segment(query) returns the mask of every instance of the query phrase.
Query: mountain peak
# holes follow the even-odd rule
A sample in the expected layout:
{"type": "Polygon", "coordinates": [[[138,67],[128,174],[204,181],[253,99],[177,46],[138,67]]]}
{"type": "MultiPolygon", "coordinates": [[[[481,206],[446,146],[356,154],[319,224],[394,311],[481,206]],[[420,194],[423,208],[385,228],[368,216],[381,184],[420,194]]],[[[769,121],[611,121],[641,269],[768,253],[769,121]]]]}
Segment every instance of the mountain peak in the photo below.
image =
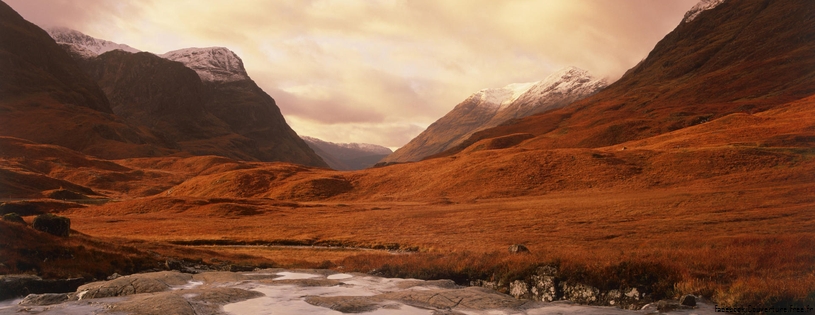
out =
{"type": "Polygon", "coordinates": [[[86,58],[94,57],[109,51],[117,50],[121,50],[132,53],[140,52],[141,51],[127,45],[115,43],[110,41],[95,38],[78,31],[64,27],[53,27],[46,30],[51,37],[59,44],[69,46],[71,51],[86,58]]]}
{"type": "Polygon", "coordinates": [[[186,66],[196,71],[202,80],[208,82],[228,82],[245,80],[249,80],[242,61],[235,53],[228,49],[223,47],[208,47],[206,48],[187,48],[168,52],[159,56],[163,58],[183,63],[186,66]]]}
{"type": "Polygon", "coordinates": [[[696,18],[701,12],[712,9],[716,7],[726,0],[701,0],[688,11],[686,13],[682,22],[686,23],[690,22],[696,18]]]}

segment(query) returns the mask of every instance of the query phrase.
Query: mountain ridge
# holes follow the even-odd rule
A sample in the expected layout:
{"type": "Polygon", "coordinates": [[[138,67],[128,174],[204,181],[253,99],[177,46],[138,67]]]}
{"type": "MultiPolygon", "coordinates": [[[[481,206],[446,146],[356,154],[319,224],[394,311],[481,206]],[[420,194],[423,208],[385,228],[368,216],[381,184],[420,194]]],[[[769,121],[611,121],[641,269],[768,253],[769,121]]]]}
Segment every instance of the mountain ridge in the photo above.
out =
{"type": "Polygon", "coordinates": [[[473,94],[431,125],[407,144],[379,162],[384,164],[396,162],[405,162],[414,161],[443,152],[463,142],[471,135],[480,130],[500,125],[508,121],[537,113],[562,107],[595,93],[607,85],[605,80],[592,77],[587,71],[574,67],[566,67],[555,72],[540,81],[524,83],[514,83],[501,88],[483,89],[473,94]]]}

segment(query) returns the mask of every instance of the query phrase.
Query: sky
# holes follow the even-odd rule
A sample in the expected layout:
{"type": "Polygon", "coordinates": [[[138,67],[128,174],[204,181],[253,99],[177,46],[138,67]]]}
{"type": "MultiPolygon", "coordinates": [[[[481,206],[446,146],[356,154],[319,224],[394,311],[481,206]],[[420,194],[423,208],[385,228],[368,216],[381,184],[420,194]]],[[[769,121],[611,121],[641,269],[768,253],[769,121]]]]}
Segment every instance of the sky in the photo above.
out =
{"type": "Polygon", "coordinates": [[[74,29],[94,37],[120,43],[157,54],[188,47],[226,47],[241,56],[248,74],[261,88],[275,99],[289,125],[299,134],[334,142],[354,142],[378,144],[395,149],[405,144],[467,97],[481,89],[502,87],[514,83],[538,81],[564,67],[575,66],[612,82],[647,56],[656,43],[679,24],[685,14],[698,0],[410,0],[4,0],[26,19],[42,27],[61,26],[74,29]]]}

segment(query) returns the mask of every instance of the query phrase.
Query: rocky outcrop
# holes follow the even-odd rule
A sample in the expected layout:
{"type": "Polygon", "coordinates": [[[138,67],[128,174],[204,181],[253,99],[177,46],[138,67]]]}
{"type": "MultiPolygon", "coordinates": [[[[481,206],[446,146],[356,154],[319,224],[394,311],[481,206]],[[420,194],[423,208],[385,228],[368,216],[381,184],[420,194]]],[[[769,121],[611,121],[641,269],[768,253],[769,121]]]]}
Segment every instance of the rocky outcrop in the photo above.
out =
{"type": "Polygon", "coordinates": [[[22,224],[27,226],[27,224],[21,216],[16,213],[7,213],[2,216],[2,220],[4,221],[22,224]]]}
{"type": "Polygon", "coordinates": [[[30,294],[37,294],[49,292],[71,292],[81,285],[85,280],[81,278],[75,278],[60,280],[45,280],[37,276],[29,275],[2,275],[0,278],[0,300],[26,296],[30,294]]]}
{"type": "Polygon", "coordinates": [[[506,292],[517,299],[521,299],[545,302],[568,301],[581,304],[613,306],[630,309],[637,309],[649,301],[643,295],[640,288],[634,287],[630,288],[624,287],[607,290],[601,290],[596,287],[583,283],[568,280],[563,278],[554,266],[542,266],[537,269],[534,274],[522,279],[513,280],[509,282],[476,280],[470,282],[470,285],[506,292]]]}

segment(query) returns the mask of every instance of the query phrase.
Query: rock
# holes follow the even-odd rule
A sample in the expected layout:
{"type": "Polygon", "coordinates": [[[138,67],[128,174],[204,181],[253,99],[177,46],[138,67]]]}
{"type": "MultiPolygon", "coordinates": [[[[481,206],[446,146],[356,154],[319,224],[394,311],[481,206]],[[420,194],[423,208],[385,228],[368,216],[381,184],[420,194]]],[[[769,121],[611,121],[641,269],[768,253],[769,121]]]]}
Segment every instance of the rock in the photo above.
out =
{"type": "Polygon", "coordinates": [[[172,286],[185,285],[192,279],[192,275],[171,271],[138,274],[122,277],[109,281],[94,282],[82,286],[77,289],[79,299],[99,298],[121,296],[143,293],[154,293],[169,290],[172,286]]]}
{"type": "Polygon", "coordinates": [[[183,297],[175,294],[167,293],[165,294],[147,295],[134,297],[134,298],[114,305],[111,310],[116,313],[152,315],[174,314],[181,315],[195,315],[196,313],[192,305],[183,297]]]}
{"type": "Polygon", "coordinates": [[[536,275],[531,277],[533,285],[530,291],[534,300],[539,301],[551,302],[557,299],[556,284],[554,276],[548,275],[536,275]]]}
{"type": "Polygon", "coordinates": [[[22,224],[27,225],[23,218],[16,213],[8,213],[4,215],[3,214],[2,220],[4,221],[22,224]]]}
{"type": "Polygon", "coordinates": [[[30,294],[23,299],[18,305],[31,306],[42,306],[47,305],[58,304],[69,300],[69,295],[64,293],[47,293],[43,294],[30,294]]]}
{"type": "Polygon", "coordinates": [[[615,306],[619,305],[621,301],[622,296],[623,296],[621,292],[618,290],[611,290],[605,295],[606,299],[606,302],[608,305],[615,306]]]}
{"type": "Polygon", "coordinates": [[[316,306],[325,307],[343,313],[362,313],[375,311],[381,307],[379,303],[378,303],[381,299],[375,297],[359,296],[333,296],[329,297],[317,296],[306,297],[305,302],[316,306]]]}
{"type": "Polygon", "coordinates": [[[696,306],[696,299],[694,295],[688,294],[681,297],[679,302],[681,305],[688,306],[692,306],[690,307],[696,306]]]}
{"type": "Polygon", "coordinates": [[[51,214],[45,214],[41,215],[38,215],[33,221],[32,225],[34,229],[48,233],[54,235],[64,237],[68,237],[70,230],[70,219],[65,217],[58,216],[51,214]]]}
{"type": "Polygon", "coordinates": [[[420,290],[411,290],[387,293],[377,296],[385,300],[390,300],[399,301],[412,306],[420,308],[433,309],[450,309],[456,307],[460,307],[464,309],[479,310],[514,308],[518,308],[531,302],[515,299],[510,297],[487,289],[475,287],[466,287],[468,288],[456,289],[420,290]]]}
{"type": "Polygon", "coordinates": [[[639,301],[640,299],[640,294],[637,288],[631,288],[627,293],[626,291],[625,296],[629,299],[636,300],[634,301],[639,301]]]}
{"type": "Polygon", "coordinates": [[[527,283],[521,280],[516,280],[511,282],[509,288],[510,295],[518,299],[529,298],[530,294],[529,289],[527,283]]]}
{"type": "Polygon", "coordinates": [[[26,296],[30,294],[53,293],[65,293],[75,291],[85,280],[81,278],[51,280],[44,280],[39,277],[31,275],[6,275],[0,277],[0,300],[26,296]]]}
{"type": "Polygon", "coordinates": [[[599,289],[591,286],[579,283],[575,284],[569,284],[562,281],[561,286],[563,294],[562,299],[571,301],[576,303],[583,304],[596,304],[599,299],[599,289]]]}
{"type": "Polygon", "coordinates": [[[509,247],[509,252],[512,254],[526,253],[530,253],[529,249],[525,246],[520,244],[515,244],[510,246],[509,247]]]}
{"type": "Polygon", "coordinates": [[[113,274],[107,277],[106,280],[113,280],[118,278],[122,276],[121,275],[117,273],[113,273],[113,274]]]}

